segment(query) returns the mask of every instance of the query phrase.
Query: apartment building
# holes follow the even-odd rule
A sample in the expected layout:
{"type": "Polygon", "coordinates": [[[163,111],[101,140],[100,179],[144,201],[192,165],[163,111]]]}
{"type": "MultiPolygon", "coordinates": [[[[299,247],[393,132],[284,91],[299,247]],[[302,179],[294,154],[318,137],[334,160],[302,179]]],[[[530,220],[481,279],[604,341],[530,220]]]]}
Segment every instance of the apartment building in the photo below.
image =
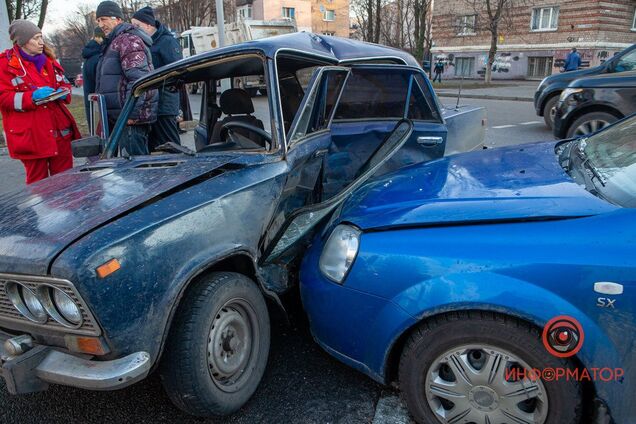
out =
{"type": "Polygon", "coordinates": [[[342,37],[349,37],[349,0],[237,0],[237,17],[246,19],[269,20],[279,19],[284,17],[294,19],[299,31],[306,31],[328,35],[334,35],[342,37]]]}
{"type": "MultiPolygon", "coordinates": [[[[576,47],[581,55],[584,67],[596,66],[616,53],[636,42],[636,0],[535,0],[509,10],[511,26],[505,25],[500,30],[498,36],[498,50],[492,73],[494,79],[538,79],[560,71],[566,57],[572,48],[576,47]]],[[[491,34],[481,29],[485,24],[483,16],[475,11],[466,0],[435,1],[433,16],[433,56],[446,62],[445,74],[447,78],[457,77],[478,78],[484,76],[490,44],[491,34]]]]}

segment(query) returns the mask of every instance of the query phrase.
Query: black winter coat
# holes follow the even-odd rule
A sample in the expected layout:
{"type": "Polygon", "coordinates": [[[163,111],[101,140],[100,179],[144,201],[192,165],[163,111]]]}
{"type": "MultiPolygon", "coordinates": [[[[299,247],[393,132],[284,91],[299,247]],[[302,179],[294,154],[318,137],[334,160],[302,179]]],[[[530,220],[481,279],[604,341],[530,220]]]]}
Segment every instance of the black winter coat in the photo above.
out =
{"type": "MultiPolygon", "coordinates": [[[[109,123],[112,124],[120,115],[124,102],[131,93],[133,83],[153,70],[150,48],[152,44],[151,38],[140,30],[128,23],[122,23],[117,25],[105,40],[102,46],[102,55],[98,63],[97,72],[96,92],[104,96],[108,113],[109,123]]],[[[156,122],[158,102],[158,90],[148,90],[137,102],[128,119],[134,120],[139,124],[156,122]]]]}
{"type": "MultiPolygon", "coordinates": [[[[166,27],[158,21],[156,21],[157,30],[152,37],[153,44],[150,48],[152,54],[152,58],[154,69],[158,69],[169,64],[182,59],[182,53],[180,45],[178,41],[166,27]]],[[[179,108],[179,91],[166,89],[160,89],[158,115],[161,116],[177,116],[179,108]]]]}
{"type": "Polygon", "coordinates": [[[101,45],[94,40],[90,40],[82,51],[82,56],[84,60],[82,70],[84,97],[85,108],[87,118],[89,114],[88,101],[88,94],[95,93],[96,83],[96,77],[97,67],[101,50],[101,45]]]}

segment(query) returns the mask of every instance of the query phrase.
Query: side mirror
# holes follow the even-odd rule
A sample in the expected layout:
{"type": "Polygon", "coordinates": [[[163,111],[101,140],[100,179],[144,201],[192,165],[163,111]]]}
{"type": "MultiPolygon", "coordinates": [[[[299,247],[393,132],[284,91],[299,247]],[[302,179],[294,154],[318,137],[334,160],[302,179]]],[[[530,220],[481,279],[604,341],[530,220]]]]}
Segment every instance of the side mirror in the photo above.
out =
{"type": "Polygon", "coordinates": [[[103,144],[103,140],[97,136],[92,135],[78,140],[73,141],[71,144],[73,156],[77,158],[99,156],[102,152],[103,144]]]}

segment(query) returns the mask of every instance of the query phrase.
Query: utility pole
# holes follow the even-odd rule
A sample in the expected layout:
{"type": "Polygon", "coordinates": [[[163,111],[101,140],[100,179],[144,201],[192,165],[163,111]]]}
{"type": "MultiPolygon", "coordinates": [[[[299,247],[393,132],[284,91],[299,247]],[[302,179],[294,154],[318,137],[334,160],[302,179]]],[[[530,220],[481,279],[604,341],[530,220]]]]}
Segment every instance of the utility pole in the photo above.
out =
{"type": "Polygon", "coordinates": [[[224,17],[224,11],[223,0],[216,0],[216,9],[217,23],[219,47],[221,48],[225,46],[225,40],[224,17]]]}
{"type": "Polygon", "coordinates": [[[7,6],[5,1],[0,1],[0,28],[4,28],[0,32],[0,51],[3,51],[7,49],[11,48],[11,44],[8,32],[9,24],[8,13],[7,6]]]}

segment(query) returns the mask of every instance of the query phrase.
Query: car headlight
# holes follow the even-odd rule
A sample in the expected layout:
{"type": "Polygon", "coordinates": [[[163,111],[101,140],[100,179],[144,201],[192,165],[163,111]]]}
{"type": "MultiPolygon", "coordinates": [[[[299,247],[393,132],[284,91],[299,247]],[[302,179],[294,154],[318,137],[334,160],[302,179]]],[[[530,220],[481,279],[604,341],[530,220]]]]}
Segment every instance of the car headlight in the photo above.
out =
{"type": "Polygon", "coordinates": [[[23,316],[32,321],[41,324],[47,321],[48,317],[44,307],[33,292],[28,287],[16,282],[8,282],[5,288],[7,296],[13,305],[23,316]]]}
{"type": "Polygon", "coordinates": [[[357,229],[347,225],[338,225],[333,231],[329,237],[323,249],[319,262],[319,268],[326,277],[335,282],[341,284],[354,261],[357,255],[359,247],[359,240],[361,232],[357,229]]]}
{"type": "Polygon", "coordinates": [[[71,328],[77,328],[81,325],[83,320],[81,311],[78,305],[61,289],[51,286],[45,285],[38,288],[38,297],[40,298],[48,314],[56,321],[63,326],[71,328]]]}
{"type": "Polygon", "coordinates": [[[574,101],[579,100],[574,96],[583,92],[584,90],[580,88],[566,88],[566,89],[562,91],[559,101],[564,102],[569,98],[574,101]]]}

